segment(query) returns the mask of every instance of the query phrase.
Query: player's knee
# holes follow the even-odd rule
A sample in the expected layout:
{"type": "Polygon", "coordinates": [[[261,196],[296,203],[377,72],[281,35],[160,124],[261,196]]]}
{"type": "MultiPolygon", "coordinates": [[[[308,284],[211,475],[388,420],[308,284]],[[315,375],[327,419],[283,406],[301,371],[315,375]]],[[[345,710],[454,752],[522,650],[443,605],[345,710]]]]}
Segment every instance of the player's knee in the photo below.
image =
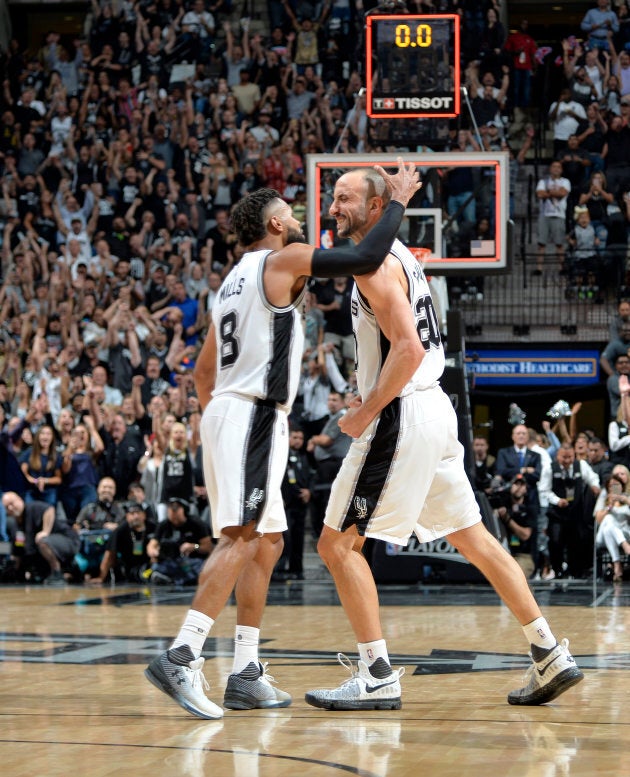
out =
{"type": "Polygon", "coordinates": [[[282,533],[278,533],[271,535],[265,535],[265,539],[269,544],[271,551],[271,553],[274,559],[274,564],[278,561],[281,555],[285,545],[284,538],[282,533]]]}
{"type": "Polygon", "coordinates": [[[325,526],[324,527],[318,542],[317,549],[322,560],[329,568],[337,563],[342,563],[348,552],[351,552],[352,546],[348,547],[348,543],[344,541],[346,536],[343,533],[332,530],[325,526]]]}
{"type": "Polygon", "coordinates": [[[324,526],[319,538],[317,546],[317,550],[319,555],[326,565],[329,565],[329,560],[331,560],[336,551],[335,544],[336,546],[336,541],[334,535],[336,532],[333,533],[324,526]]]}

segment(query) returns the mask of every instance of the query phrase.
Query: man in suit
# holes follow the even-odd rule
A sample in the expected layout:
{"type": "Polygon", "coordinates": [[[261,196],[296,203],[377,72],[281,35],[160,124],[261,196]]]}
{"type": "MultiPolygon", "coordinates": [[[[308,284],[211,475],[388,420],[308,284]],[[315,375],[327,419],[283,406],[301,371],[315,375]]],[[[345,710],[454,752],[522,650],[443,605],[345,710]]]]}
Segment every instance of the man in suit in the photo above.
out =
{"type": "Polygon", "coordinates": [[[525,498],[528,510],[533,517],[534,534],[531,538],[531,546],[537,549],[539,540],[539,531],[541,539],[544,535],[544,528],[541,524],[541,510],[538,487],[543,467],[541,454],[531,449],[532,439],[528,429],[524,424],[517,424],[513,427],[512,438],[513,445],[499,449],[495,469],[496,474],[501,476],[505,483],[510,483],[518,475],[523,475],[527,485],[527,492],[525,498]]]}
{"type": "Polygon", "coordinates": [[[528,448],[529,436],[527,427],[523,424],[518,424],[513,427],[512,436],[513,445],[499,449],[495,469],[496,474],[500,475],[505,482],[511,482],[517,474],[522,474],[527,482],[527,497],[528,503],[538,515],[539,503],[537,485],[541,475],[541,456],[528,448]]]}
{"type": "Polygon", "coordinates": [[[541,467],[540,455],[528,449],[529,436],[527,428],[524,424],[518,424],[513,427],[512,436],[513,445],[499,449],[495,468],[497,473],[506,481],[513,479],[518,474],[523,474],[526,478],[529,487],[536,485],[540,477],[541,467]]]}

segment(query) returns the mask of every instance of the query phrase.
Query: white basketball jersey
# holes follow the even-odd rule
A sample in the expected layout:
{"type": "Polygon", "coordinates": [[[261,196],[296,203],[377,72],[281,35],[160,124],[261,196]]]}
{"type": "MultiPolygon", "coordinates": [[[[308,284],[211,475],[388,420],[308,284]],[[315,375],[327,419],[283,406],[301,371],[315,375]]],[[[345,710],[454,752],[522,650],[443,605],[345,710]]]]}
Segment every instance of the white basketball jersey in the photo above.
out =
{"type": "Polygon", "coordinates": [[[265,250],[246,253],[225,279],[217,294],[212,310],[212,319],[215,327],[217,347],[217,378],[213,395],[236,394],[291,406],[298,390],[304,343],[303,292],[290,307],[276,308],[265,297],[263,282],[263,270],[266,258],[271,251],[265,250]]]}
{"type": "MultiPolygon", "coordinates": [[[[401,264],[408,281],[408,297],[415,319],[418,336],[426,352],[420,365],[409,382],[401,392],[401,396],[414,390],[428,388],[436,383],[444,371],[445,361],[437,317],[432,301],[430,289],[421,265],[404,245],[396,239],[390,252],[401,264]]],[[[368,303],[355,284],[352,300],[352,318],[357,350],[357,381],[361,396],[367,395],[375,386],[388,353],[390,344],[378,326],[375,316],[368,303]]]]}

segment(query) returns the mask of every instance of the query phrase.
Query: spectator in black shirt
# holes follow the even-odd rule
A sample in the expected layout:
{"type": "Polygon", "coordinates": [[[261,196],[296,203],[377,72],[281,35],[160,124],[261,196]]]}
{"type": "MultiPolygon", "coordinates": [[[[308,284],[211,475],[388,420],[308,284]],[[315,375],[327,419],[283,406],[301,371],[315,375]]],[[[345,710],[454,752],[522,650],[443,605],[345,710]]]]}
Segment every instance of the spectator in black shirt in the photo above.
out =
{"type": "Polygon", "coordinates": [[[33,104],[35,100],[35,93],[32,88],[26,87],[22,93],[21,98],[13,108],[16,123],[20,125],[21,133],[30,132],[37,134],[37,130],[44,126],[44,117],[43,113],[36,109],[33,104]]]}
{"type": "Polygon", "coordinates": [[[152,262],[151,267],[150,279],[145,292],[145,304],[150,311],[155,311],[155,304],[166,299],[170,296],[169,291],[166,285],[166,269],[164,265],[158,262],[152,262]]]}
{"type": "Polygon", "coordinates": [[[567,143],[567,147],[560,152],[556,157],[562,164],[562,174],[571,182],[571,193],[573,196],[573,200],[569,197],[567,208],[568,213],[572,211],[580,189],[583,185],[591,167],[591,161],[587,152],[580,147],[579,138],[574,134],[569,137],[567,143]]]}
{"type": "Polygon", "coordinates": [[[120,258],[128,257],[129,251],[128,245],[129,241],[130,233],[126,226],[123,216],[118,216],[113,219],[111,233],[107,234],[105,238],[109,245],[112,255],[116,256],[120,258]]]}
{"type": "Polygon", "coordinates": [[[536,514],[528,504],[526,497],[527,491],[527,483],[523,475],[517,474],[510,484],[509,491],[504,491],[502,497],[503,504],[496,508],[496,514],[503,524],[510,551],[528,578],[533,574],[535,567],[532,555],[532,543],[531,539],[536,522],[536,514]]]}
{"type": "Polygon", "coordinates": [[[485,437],[475,436],[473,440],[473,449],[475,469],[474,472],[474,485],[477,490],[487,494],[491,488],[491,484],[494,474],[495,457],[489,454],[489,449],[488,442],[485,437]]]}
{"type": "Polygon", "coordinates": [[[589,441],[588,448],[587,460],[591,468],[599,478],[600,484],[605,483],[612,474],[613,468],[613,463],[609,461],[607,447],[603,440],[593,436],[589,441]]]}
{"type": "Polygon", "coordinates": [[[113,417],[109,429],[101,426],[99,433],[105,446],[100,463],[102,474],[112,477],[116,484],[116,499],[126,499],[130,483],[137,478],[137,465],[143,451],[127,434],[127,427],[123,416],[118,414],[113,417]]]}
{"type": "Polygon", "coordinates": [[[212,541],[208,527],[197,518],[190,515],[191,506],[187,500],[175,497],[168,500],[167,508],[167,519],[159,523],[153,537],[149,542],[147,550],[152,566],[151,582],[159,584],[196,585],[198,576],[205,559],[212,551],[212,541]]]}
{"type": "Polygon", "coordinates": [[[229,215],[227,210],[219,209],[215,213],[216,225],[208,230],[206,234],[206,240],[212,240],[212,263],[213,269],[222,272],[231,262],[231,258],[230,254],[236,243],[236,237],[231,231],[229,225],[229,215]]]}
{"type": "Polygon", "coordinates": [[[112,531],[122,524],[124,517],[124,510],[120,503],[115,500],[116,484],[112,477],[106,476],[99,481],[97,488],[97,499],[86,504],[80,511],[75,521],[79,530],[108,530],[112,531]]]}
{"type": "Polygon", "coordinates": [[[160,359],[156,356],[151,355],[147,358],[144,370],[139,374],[135,375],[132,380],[133,386],[139,386],[142,405],[147,408],[152,397],[158,395],[163,395],[167,392],[171,385],[169,382],[170,372],[169,368],[161,363],[160,359]]]}
{"type": "Polygon", "coordinates": [[[325,327],[324,342],[333,344],[335,350],[336,361],[342,366],[342,371],[347,377],[354,368],[355,354],[355,342],[352,330],[351,305],[351,300],[354,283],[351,278],[341,277],[330,280],[324,284],[320,284],[314,288],[317,299],[317,308],[324,312],[325,320],[325,327]]]}
{"type": "Polygon", "coordinates": [[[283,500],[287,518],[288,528],[284,535],[285,542],[282,555],[276,567],[275,576],[285,579],[303,579],[303,559],[305,526],[313,485],[313,472],[304,448],[304,432],[297,426],[289,431],[289,452],[287,466],[281,488],[283,500]]]}
{"type": "Polygon", "coordinates": [[[24,221],[29,213],[30,215],[30,222],[39,212],[40,190],[34,175],[29,174],[24,177],[21,187],[20,185],[17,189],[18,216],[24,221]]]}
{"type": "Polygon", "coordinates": [[[606,135],[606,143],[603,156],[605,157],[606,173],[609,191],[615,195],[621,191],[630,187],[630,127],[624,127],[622,120],[619,116],[613,116],[610,122],[609,129],[606,135]]]}
{"type": "Polygon", "coordinates": [[[116,580],[126,580],[130,582],[143,582],[147,579],[143,574],[148,570],[150,563],[146,548],[155,529],[155,525],[147,520],[146,514],[141,504],[134,502],[125,504],[125,522],[116,529],[111,536],[101,564],[98,576],[90,579],[90,583],[99,584],[104,583],[112,569],[116,580]]]}
{"type": "Polygon", "coordinates": [[[601,113],[598,102],[591,102],[586,108],[586,120],[580,122],[576,131],[580,147],[584,149],[588,154],[592,164],[591,170],[592,174],[603,171],[604,167],[604,160],[602,156],[602,152],[605,144],[605,137],[608,127],[601,113]]]}
{"type": "Polygon", "coordinates": [[[17,493],[11,491],[3,494],[2,501],[7,515],[16,520],[23,530],[25,534],[23,567],[25,572],[37,575],[41,572],[46,576],[46,582],[51,585],[65,584],[62,568],[70,565],[79,547],[79,537],[76,531],[62,518],[56,513],[56,508],[44,502],[33,502],[27,505],[17,493]]]}

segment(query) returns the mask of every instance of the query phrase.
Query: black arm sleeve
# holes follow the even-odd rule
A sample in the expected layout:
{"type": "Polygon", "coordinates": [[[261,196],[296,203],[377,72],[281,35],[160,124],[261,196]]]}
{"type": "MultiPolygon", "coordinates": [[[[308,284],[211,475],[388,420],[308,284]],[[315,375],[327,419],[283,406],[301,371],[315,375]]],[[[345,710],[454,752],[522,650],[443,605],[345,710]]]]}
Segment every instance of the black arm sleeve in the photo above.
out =
{"type": "Polygon", "coordinates": [[[330,278],[348,275],[359,275],[375,271],[382,263],[387,255],[396,236],[406,208],[399,202],[391,200],[380,219],[359,244],[351,247],[334,247],[330,249],[315,249],[312,258],[312,276],[330,278]]]}

